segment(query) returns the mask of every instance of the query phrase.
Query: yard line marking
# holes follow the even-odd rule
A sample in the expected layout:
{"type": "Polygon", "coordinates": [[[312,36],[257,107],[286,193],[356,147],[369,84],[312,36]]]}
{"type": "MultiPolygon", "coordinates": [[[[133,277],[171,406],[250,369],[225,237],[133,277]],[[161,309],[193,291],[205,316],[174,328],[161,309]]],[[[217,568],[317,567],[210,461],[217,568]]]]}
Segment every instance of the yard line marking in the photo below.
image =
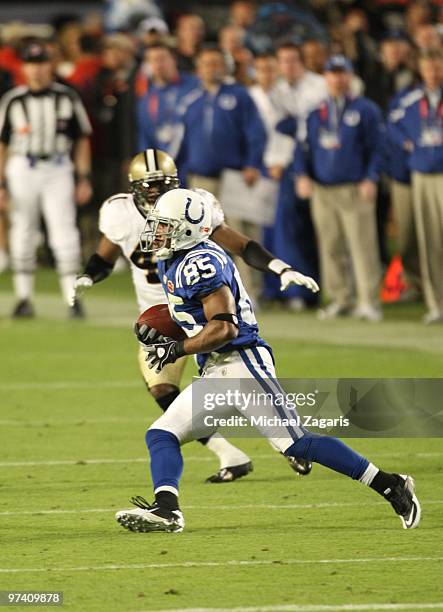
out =
{"type": "Polygon", "coordinates": [[[326,605],[322,604],[316,605],[312,604],[304,605],[298,605],[294,604],[286,605],[278,605],[251,607],[219,608],[187,608],[156,610],[150,612],[342,612],[361,612],[375,610],[389,611],[394,610],[406,610],[443,609],[443,603],[424,603],[420,602],[415,604],[410,603],[382,604],[348,604],[326,605]]]}
{"type": "MultiPolygon", "coordinates": [[[[143,458],[121,459],[82,459],[60,460],[23,461],[0,462],[0,467],[21,467],[71,465],[89,465],[106,464],[137,463],[147,461],[147,456],[143,458]]],[[[435,457],[442,456],[443,452],[417,453],[394,453],[371,453],[371,457],[405,457],[410,459],[417,458],[435,457]]],[[[216,461],[216,457],[208,455],[209,456],[184,456],[185,462],[190,461],[198,461],[205,462],[216,461]]],[[[279,459],[281,462],[281,457],[279,453],[270,453],[268,454],[261,454],[253,455],[252,460],[271,459],[279,459]]]]}
{"type": "MultiPolygon", "coordinates": [[[[313,504],[244,504],[220,505],[216,504],[208,505],[185,505],[181,507],[185,510],[237,510],[257,508],[261,509],[278,510],[317,509],[334,508],[361,507],[361,502],[348,503],[332,502],[321,502],[313,504]]],[[[75,509],[24,510],[8,511],[0,511],[0,516],[31,515],[44,515],[102,513],[115,512],[121,508],[116,507],[114,508],[97,508],[75,509]]],[[[421,500],[421,504],[426,506],[431,505],[443,505],[443,500],[421,500]]],[[[386,501],[378,501],[367,504],[373,506],[379,506],[386,505],[386,501]]]]}
{"type": "Polygon", "coordinates": [[[443,603],[424,603],[420,602],[415,604],[410,603],[382,604],[348,604],[326,605],[322,604],[316,605],[312,604],[304,605],[298,605],[294,604],[251,607],[219,608],[186,608],[158,610],[149,612],[342,612],[361,612],[375,610],[404,610],[443,609],[443,603]]]}
{"type": "Polygon", "coordinates": [[[153,422],[153,418],[151,417],[144,419],[139,417],[135,418],[122,418],[118,417],[96,418],[92,419],[79,417],[78,419],[62,420],[64,419],[51,419],[34,421],[22,420],[0,420],[0,427],[37,427],[60,426],[80,426],[92,424],[121,423],[143,424],[147,426],[153,422]]]}
{"type": "Polygon", "coordinates": [[[69,389],[110,388],[125,388],[142,387],[142,383],[139,379],[138,381],[64,381],[16,383],[0,383],[0,390],[36,390],[40,389],[61,390],[69,389]]]}
{"type": "Polygon", "coordinates": [[[233,566],[237,567],[250,566],[289,565],[310,564],[314,565],[333,564],[375,563],[390,562],[398,563],[405,562],[438,562],[443,561],[443,556],[434,557],[410,556],[408,557],[378,557],[343,559],[299,559],[273,560],[240,560],[174,563],[159,563],[119,565],[85,566],[69,567],[35,568],[0,568],[0,573],[32,573],[36,572],[40,573],[45,572],[77,572],[128,570],[153,569],[184,568],[215,567],[228,567],[233,566]]]}

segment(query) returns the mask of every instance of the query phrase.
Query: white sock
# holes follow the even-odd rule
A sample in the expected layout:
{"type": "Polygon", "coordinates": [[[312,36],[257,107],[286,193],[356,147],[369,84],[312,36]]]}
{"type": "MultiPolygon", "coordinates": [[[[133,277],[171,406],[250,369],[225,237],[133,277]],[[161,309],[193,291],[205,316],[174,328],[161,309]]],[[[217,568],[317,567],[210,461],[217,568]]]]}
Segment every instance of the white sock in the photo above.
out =
{"type": "Polygon", "coordinates": [[[370,463],[369,464],[365,471],[359,479],[359,481],[368,486],[371,484],[374,478],[379,471],[379,467],[378,469],[374,464],[370,463]]]}
{"type": "Polygon", "coordinates": [[[240,465],[250,461],[249,457],[239,449],[231,444],[218,433],[216,433],[207,442],[206,447],[214,453],[219,458],[220,464],[220,469],[240,465]]]}
{"type": "Polygon", "coordinates": [[[74,284],[76,279],[76,274],[65,274],[59,276],[59,282],[62,293],[63,298],[66,304],[69,304],[69,298],[73,289],[74,284]]]}
{"type": "Polygon", "coordinates": [[[16,272],[13,276],[13,282],[14,286],[15,294],[18,300],[31,300],[33,295],[34,285],[34,273],[16,272]]]}

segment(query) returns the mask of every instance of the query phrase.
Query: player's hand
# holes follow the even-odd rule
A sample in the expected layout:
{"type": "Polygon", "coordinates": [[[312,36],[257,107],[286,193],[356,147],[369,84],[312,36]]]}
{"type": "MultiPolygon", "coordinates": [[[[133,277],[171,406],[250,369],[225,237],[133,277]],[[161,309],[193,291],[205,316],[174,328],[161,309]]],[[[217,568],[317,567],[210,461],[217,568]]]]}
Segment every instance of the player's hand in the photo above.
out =
{"type": "Polygon", "coordinates": [[[136,322],[134,328],[134,332],[139,342],[146,346],[148,346],[154,343],[163,341],[164,338],[159,331],[151,327],[146,324],[140,324],[136,322]]]}
{"type": "Polygon", "coordinates": [[[304,286],[314,293],[317,293],[319,290],[319,286],[316,281],[312,278],[304,275],[292,269],[288,269],[281,274],[280,279],[281,284],[280,289],[281,291],[285,291],[289,286],[294,285],[304,286]]]}
{"type": "Polygon", "coordinates": [[[85,274],[84,274],[77,277],[75,281],[69,297],[69,305],[73,306],[75,301],[85,293],[89,289],[93,286],[94,283],[91,277],[85,274]]]}
{"type": "Polygon", "coordinates": [[[163,342],[152,344],[144,349],[147,354],[145,360],[147,363],[149,368],[154,369],[158,374],[167,364],[174,363],[179,358],[183,356],[185,353],[183,349],[183,341],[177,341],[170,338],[162,338],[163,342]]]}

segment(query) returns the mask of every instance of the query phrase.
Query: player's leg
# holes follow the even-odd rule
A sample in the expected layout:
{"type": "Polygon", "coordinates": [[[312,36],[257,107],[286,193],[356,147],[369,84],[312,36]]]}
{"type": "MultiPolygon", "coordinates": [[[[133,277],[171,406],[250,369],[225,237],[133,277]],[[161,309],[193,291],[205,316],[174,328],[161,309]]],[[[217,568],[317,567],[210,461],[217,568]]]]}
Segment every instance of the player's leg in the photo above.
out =
{"type": "MultiPolygon", "coordinates": [[[[69,307],[69,299],[76,276],[81,264],[80,237],[76,222],[76,208],[74,200],[74,182],[72,169],[70,164],[65,162],[61,164],[48,164],[45,169],[46,173],[42,194],[42,209],[48,231],[49,244],[53,252],[57,267],[61,291],[65,302],[69,307]]],[[[81,318],[83,314],[80,306],[77,304],[70,308],[70,317],[81,318]]]]}
{"type": "MultiPolygon", "coordinates": [[[[269,438],[273,446],[288,456],[300,457],[320,464],[360,482],[370,487],[389,501],[400,518],[405,529],[416,528],[420,521],[420,505],[414,493],[414,482],[411,477],[382,471],[364,457],[336,438],[311,433],[301,426],[283,427],[278,430],[260,430],[264,435],[269,438]]],[[[261,347],[239,352],[246,370],[264,392],[274,394],[277,399],[286,394],[276,378],[272,362],[266,349],[261,347]]],[[[276,401],[275,406],[263,409],[272,415],[276,412],[281,419],[294,419],[296,412],[287,408],[276,401]]]]}
{"type": "MultiPolygon", "coordinates": [[[[178,532],[183,530],[184,524],[183,514],[180,510],[178,501],[179,483],[183,468],[183,460],[180,448],[182,444],[198,438],[211,436],[215,431],[214,427],[207,424],[206,419],[208,413],[203,406],[193,407],[192,398],[192,385],[188,385],[180,394],[165,413],[151,425],[146,435],[146,442],[149,450],[151,474],[154,490],[155,500],[153,504],[149,504],[144,498],[138,496],[130,500],[138,507],[133,510],[124,510],[116,513],[116,520],[124,527],[132,531],[142,532],[151,531],[171,531],[178,532]]],[[[218,413],[232,414],[232,408],[224,410],[220,408],[218,413]]]]}
{"type": "MultiPolygon", "coordinates": [[[[156,373],[154,369],[149,368],[145,360],[146,354],[141,346],[138,355],[139,366],[147,388],[164,413],[180,394],[180,383],[187,358],[178,359],[174,364],[168,364],[160,373],[156,373]]],[[[250,473],[253,469],[252,463],[249,456],[229,442],[219,434],[214,434],[213,436],[200,438],[198,441],[216,455],[219,460],[220,466],[218,471],[205,480],[209,483],[222,483],[231,482],[250,473]]]]}
{"type": "Polygon", "coordinates": [[[39,215],[39,186],[36,180],[35,170],[30,167],[28,160],[14,155],[7,163],[6,172],[11,203],[10,224],[10,247],[14,289],[17,302],[13,313],[13,317],[31,317],[34,313],[32,304],[34,285],[34,277],[36,265],[36,253],[38,237],[39,215]]]}

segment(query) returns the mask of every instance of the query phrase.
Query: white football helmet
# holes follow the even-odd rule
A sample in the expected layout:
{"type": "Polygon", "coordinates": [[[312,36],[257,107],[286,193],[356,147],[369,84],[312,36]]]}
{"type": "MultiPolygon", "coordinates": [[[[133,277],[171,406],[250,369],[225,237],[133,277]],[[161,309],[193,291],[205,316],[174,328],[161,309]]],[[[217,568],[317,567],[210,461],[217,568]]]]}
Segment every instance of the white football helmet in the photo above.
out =
{"type": "Polygon", "coordinates": [[[159,260],[168,259],[177,251],[190,249],[197,244],[208,239],[211,232],[211,224],[212,218],[210,206],[202,194],[186,189],[173,189],[162,195],[157,201],[153,210],[147,217],[145,227],[140,237],[140,245],[142,252],[154,253],[159,260]]]}

